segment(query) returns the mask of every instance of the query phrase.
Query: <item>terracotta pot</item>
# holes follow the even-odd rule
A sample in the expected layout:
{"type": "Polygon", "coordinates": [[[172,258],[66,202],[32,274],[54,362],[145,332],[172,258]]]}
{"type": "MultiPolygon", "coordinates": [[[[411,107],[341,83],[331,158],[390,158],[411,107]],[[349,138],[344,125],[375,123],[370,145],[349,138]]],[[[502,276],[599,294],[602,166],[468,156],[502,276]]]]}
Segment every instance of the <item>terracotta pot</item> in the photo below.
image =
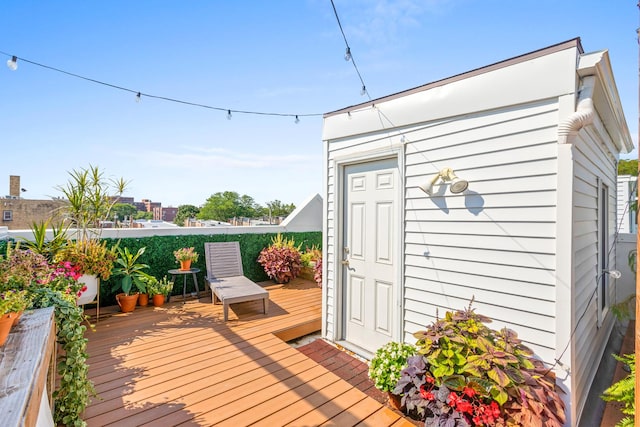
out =
{"type": "Polygon", "coordinates": [[[163,305],[165,300],[165,296],[161,294],[157,294],[152,297],[153,304],[155,307],[159,307],[163,305]]]}
{"type": "Polygon", "coordinates": [[[116,295],[116,299],[120,307],[122,312],[125,313],[134,311],[138,300],[139,294],[137,293],[129,295],[123,294],[125,293],[121,293],[116,295]]]}
{"type": "Polygon", "coordinates": [[[401,396],[399,395],[394,394],[391,392],[387,392],[388,394],[389,405],[394,409],[398,410],[399,411],[403,411],[404,408],[402,407],[401,400],[401,396]]]}
{"type": "Polygon", "coordinates": [[[143,307],[148,305],[149,301],[149,297],[148,294],[144,293],[140,293],[139,296],[138,301],[138,305],[143,307]]]}
{"type": "Polygon", "coordinates": [[[19,322],[20,318],[23,313],[21,310],[20,312],[14,313],[12,314],[15,314],[15,317],[13,317],[13,321],[12,326],[16,326],[19,322]]]}
{"type": "Polygon", "coordinates": [[[185,270],[190,270],[191,266],[191,260],[188,260],[184,261],[180,261],[180,270],[187,271],[185,270]]]}
{"type": "Polygon", "coordinates": [[[11,329],[13,325],[13,322],[15,317],[15,313],[7,313],[9,314],[0,315],[0,346],[3,346],[7,340],[11,329]]]}

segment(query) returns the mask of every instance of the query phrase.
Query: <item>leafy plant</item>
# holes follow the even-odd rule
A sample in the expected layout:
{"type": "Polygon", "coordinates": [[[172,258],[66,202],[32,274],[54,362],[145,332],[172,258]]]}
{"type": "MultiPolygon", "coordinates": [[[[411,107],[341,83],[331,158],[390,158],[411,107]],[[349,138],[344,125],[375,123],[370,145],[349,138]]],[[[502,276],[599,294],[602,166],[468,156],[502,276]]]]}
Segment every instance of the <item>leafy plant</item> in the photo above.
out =
{"type": "Polygon", "coordinates": [[[66,246],[60,249],[54,258],[54,261],[59,262],[67,261],[77,267],[82,274],[95,275],[99,276],[103,280],[107,280],[111,276],[113,267],[117,256],[116,253],[117,247],[108,248],[106,240],[92,240],[83,240],[69,241],[66,246]]]}
{"type": "Polygon", "coordinates": [[[81,418],[91,396],[95,395],[93,384],[88,377],[87,353],[86,348],[87,340],[84,336],[86,328],[83,324],[84,318],[82,308],[77,306],[75,302],[75,295],[67,294],[46,286],[34,286],[29,291],[33,296],[33,308],[54,307],[57,343],[61,346],[60,356],[57,362],[57,371],[59,378],[58,388],[53,392],[54,402],[54,421],[59,425],[83,427],[87,425],[81,418]]]}
{"type": "Polygon", "coordinates": [[[298,276],[301,268],[300,247],[296,247],[293,239],[287,239],[279,233],[273,238],[270,246],[262,250],[257,260],[263,267],[267,275],[278,283],[287,283],[298,276]]]}
{"type": "Polygon", "coordinates": [[[314,279],[318,286],[322,286],[323,275],[322,270],[322,263],[323,265],[322,257],[318,258],[320,259],[317,259],[313,268],[314,274],[314,279]]]}
{"type": "Polygon", "coordinates": [[[498,332],[484,325],[491,320],[475,313],[470,304],[466,310],[454,312],[447,312],[444,319],[438,319],[424,331],[416,332],[418,352],[422,360],[410,359],[394,392],[403,394],[403,402],[409,410],[413,410],[428,419],[455,418],[460,415],[471,425],[483,425],[472,423],[479,411],[483,413],[490,410],[494,421],[502,420],[517,425],[563,426],[565,419],[564,406],[553,376],[522,342],[514,331],[504,328],[498,332]],[[445,386],[450,394],[446,403],[451,407],[451,402],[461,398],[467,403],[455,404],[457,414],[448,410],[443,414],[443,407],[430,403],[435,392],[445,386]],[[500,407],[501,416],[496,415],[495,406],[491,406],[491,401],[500,407]]]}
{"type": "Polygon", "coordinates": [[[154,277],[148,280],[147,285],[147,291],[150,297],[152,297],[155,295],[163,295],[166,297],[171,291],[173,287],[174,282],[168,280],[166,276],[159,280],[154,277]]]}
{"type": "Polygon", "coordinates": [[[67,237],[66,232],[67,228],[63,226],[57,227],[48,220],[47,221],[33,222],[31,225],[31,229],[33,236],[33,240],[26,239],[22,238],[22,245],[31,251],[44,256],[48,262],[53,262],[56,255],[60,250],[66,246],[67,242],[67,237]],[[52,239],[47,241],[47,229],[51,227],[52,233],[52,239]]]}
{"type": "Polygon", "coordinates": [[[602,399],[608,401],[621,402],[624,406],[621,411],[628,417],[623,418],[615,427],[633,427],[635,415],[635,377],[636,373],[635,358],[635,354],[628,354],[621,356],[614,355],[614,358],[620,362],[624,363],[630,367],[630,371],[629,375],[614,384],[604,391],[602,399]]]}
{"type": "Polygon", "coordinates": [[[110,219],[111,210],[125,190],[128,184],[123,178],[115,179],[106,179],[99,167],[90,165],[88,168],[69,171],[70,178],[65,185],[56,188],[64,194],[68,202],[63,211],[65,220],[67,220],[70,226],[76,229],[76,241],[84,241],[96,239],[100,237],[101,222],[110,219]]]}
{"type": "Polygon", "coordinates": [[[30,303],[27,294],[27,290],[17,290],[11,289],[0,293],[0,315],[11,313],[19,313],[25,310],[30,303]]]}
{"type": "Polygon", "coordinates": [[[379,348],[370,362],[368,373],[369,378],[374,382],[374,386],[380,390],[389,392],[394,390],[399,379],[402,371],[407,365],[407,359],[416,353],[416,347],[411,344],[401,343],[392,341],[379,348]]]}
{"type": "Polygon", "coordinates": [[[131,293],[134,286],[138,290],[143,293],[147,293],[146,286],[147,282],[151,276],[142,270],[150,268],[147,264],[139,263],[138,260],[145,252],[145,247],[140,248],[135,254],[129,251],[129,248],[123,248],[117,247],[118,257],[115,262],[118,267],[114,268],[113,273],[117,276],[122,276],[119,282],[116,282],[111,292],[121,289],[127,296],[131,293]]]}
{"type": "Polygon", "coordinates": [[[186,248],[181,248],[172,252],[177,262],[188,261],[197,262],[199,255],[195,251],[194,247],[190,247],[186,248]]]}
{"type": "Polygon", "coordinates": [[[33,283],[42,283],[46,281],[50,272],[49,266],[45,257],[41,255],[28,250],[21,249],[19,244],[8,243],[5,250],[5,255],[0,257],[0,290],[17,289],[24,289],[33,283]]]}

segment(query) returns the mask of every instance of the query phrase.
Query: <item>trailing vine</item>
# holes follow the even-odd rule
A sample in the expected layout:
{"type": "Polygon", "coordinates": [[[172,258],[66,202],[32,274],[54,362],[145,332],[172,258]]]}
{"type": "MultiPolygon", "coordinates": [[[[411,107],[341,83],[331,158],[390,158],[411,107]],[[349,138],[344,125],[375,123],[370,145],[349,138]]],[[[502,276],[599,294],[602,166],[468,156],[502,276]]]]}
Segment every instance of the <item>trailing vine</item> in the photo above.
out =
{"type": "Polygon", "coordinates": [[[85,422],[80,418],[89,402],[90,397],[96,394],[93,384],[88,378],[88,366],[86,362],[88,357],[86,349],[87,339],[83,336],[86,328],[83,324],[84,317],[82,309],[75,304],[75,295],[71,295],[46,287],[32,287],[31,291],[33,296],[33,308],[39,308],[54,307],[55,319],[57,330],[57,341],[62,350],[58,356],[57,370],[60,380],[59,387],[53,394],[55,406],[54,415],[54,422],[67,426],[86,426],[85,422]]]}

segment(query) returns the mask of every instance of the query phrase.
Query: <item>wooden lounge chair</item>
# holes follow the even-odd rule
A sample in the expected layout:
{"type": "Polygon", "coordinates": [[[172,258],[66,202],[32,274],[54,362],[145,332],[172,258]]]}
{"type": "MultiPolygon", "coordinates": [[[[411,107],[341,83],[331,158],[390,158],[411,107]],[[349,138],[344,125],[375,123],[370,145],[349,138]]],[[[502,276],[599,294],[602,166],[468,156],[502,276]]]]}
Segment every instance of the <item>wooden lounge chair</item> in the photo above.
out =
{"type": "Polygon", "coordinates": [[[262,300],[265,315],[268,311],[269,293],[263,288],[244,276],[243,271],[239,242],[213,242],[205,243],[205,252],[207,273],[205,280],[212,292],[212,304],[221,301],[223,305],[224,321],[228,321],[228,314],[229,304],[257,300],[262,300]]]}

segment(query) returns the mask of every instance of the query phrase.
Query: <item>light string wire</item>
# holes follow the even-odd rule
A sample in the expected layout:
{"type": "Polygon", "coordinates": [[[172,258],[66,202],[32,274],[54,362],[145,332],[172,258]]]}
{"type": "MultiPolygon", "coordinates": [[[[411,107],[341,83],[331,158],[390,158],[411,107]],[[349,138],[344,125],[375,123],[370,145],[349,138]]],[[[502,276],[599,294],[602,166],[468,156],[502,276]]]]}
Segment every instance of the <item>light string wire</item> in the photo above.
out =
{"type": "Polygon", "coordinates": [[[363,95],[367,95],[368,99],[370,100],[372,99],[370,95],[367,87],[357,65],[344,31],[335,5],[334,0],[330,0],[338,25],[344,40],[347,51],[349,53],[350,59],[361,83],[362,87],[363,95]]]}
{"type": "Polygon", "coordinates": [[[63,74],[97,84],[109,87],[134,94],[139,98],[143,96],[146,97],[180,104],[219,111],[243,114],[267,116],[290,117],[294,118],[305,117],[314,117],[323,116],[323,113],[282,113],[244,110],[234,109],[212,106],[205,104],[187,101],[169,97],[147,93],[95,79],[84,76],[47,65],[1,51],[0,53],[9,57],[15,57],[20,61],[63,74]]]}
{"type": "MultiPolygon", "coordinates": [[[[554,359],[554,363],[545,371],[544,375],[545,375],[552,371],[558,364],[562,364],[561,360],[568,349],[573,340],[574,336],[577,331],[578,327],[591,307],[591,304],[599,289],[598,285],[601,278],[607,273],[611,252],[616,246],[622,224],[622,219],[617,226],[614,236],[613,243],[611,244],[607,254],[607,264],[596,278],[596,286],[587,303],[584,310],[578,318],[568,340],[568,341],[560,355],[554,359]]],[[[631,201],[627,199],[623,213],[622,218],[624,218],[624,214],[628,211],[631,201]]],[[[638,182],[636,181],[634,188],[631,193],[636,193],[638,182]]]]}

